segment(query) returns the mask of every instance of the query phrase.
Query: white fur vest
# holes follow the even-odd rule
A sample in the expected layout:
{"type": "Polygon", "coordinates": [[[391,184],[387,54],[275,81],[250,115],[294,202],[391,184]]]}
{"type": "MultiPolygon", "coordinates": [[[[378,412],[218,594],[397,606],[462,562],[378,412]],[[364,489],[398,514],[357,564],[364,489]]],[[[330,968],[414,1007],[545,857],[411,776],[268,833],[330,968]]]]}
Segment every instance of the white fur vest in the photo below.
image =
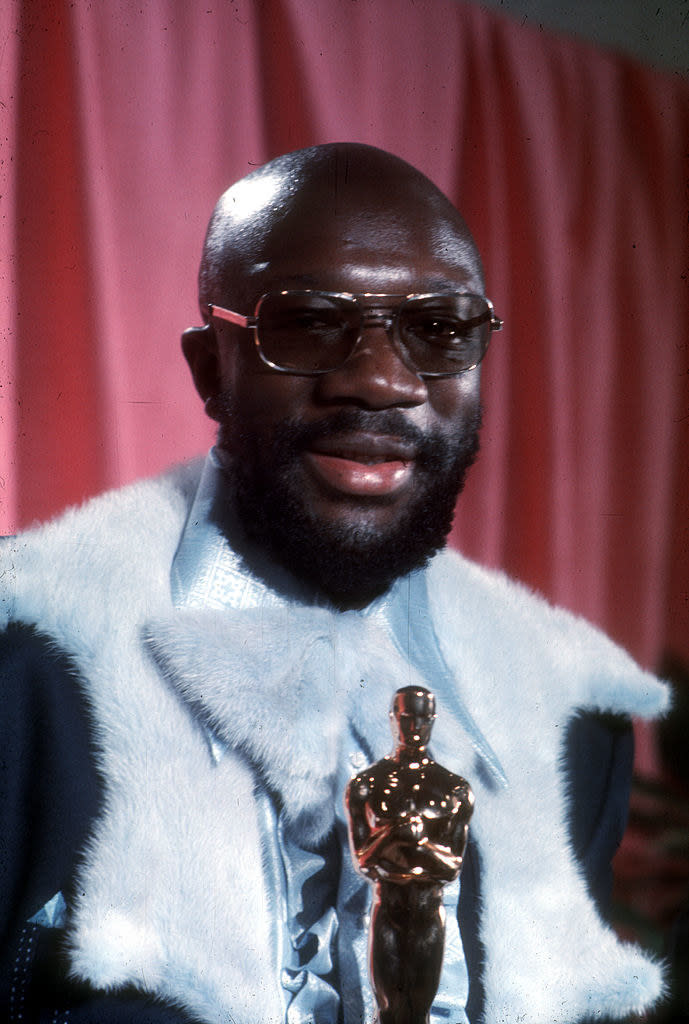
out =
{"type": "MultiPolygon", "coordinates": [[[[0,554],[5,608],[0,625],[11,618],[37,624],[76,660],[96,724],[99,764],[106,781],[106,801],[84,857],[69,937],[74,974],[102,988],[130,983],[182,1005],[206,1022],[279,1024],[281,1012],[270,942],[270,896],[264,878],[254,789],[257,774],[281,797],[286,815],[312,840],[326,833],[333,821],[341,737],[348,717],[379,758],[389,751],[388,709],[391,693],[400,685],[420,680],[378,623],[361,616],[295,606],[255,614],[174,610],[170,598],[170,567],[194,490],[198,467],[193,465],[101,497],[7,543],[0,554]],[[232,748],[218,765],[210,756],[207,725],[232,748]]],[[[519,586],[447,552],[435,558],[428,575],[434,625],[461,698],[498,757],[508,782],[502,790],[470,775],[476,753],[453,714],[440,712],[433,738],[434,757],[449,768],[470,778],[477,797],[471,830],[482,860],[481,940],[485,949],[485,1020],[491,1024],[537,1024],[643,1011],[663,988],[660,968],[601,923],[568,845],[565,784],[560,771],[562,736],[575,710],[590,708],[649,717],[665,710],[667,690],[595,629],[535,597],[519,586]]]]}

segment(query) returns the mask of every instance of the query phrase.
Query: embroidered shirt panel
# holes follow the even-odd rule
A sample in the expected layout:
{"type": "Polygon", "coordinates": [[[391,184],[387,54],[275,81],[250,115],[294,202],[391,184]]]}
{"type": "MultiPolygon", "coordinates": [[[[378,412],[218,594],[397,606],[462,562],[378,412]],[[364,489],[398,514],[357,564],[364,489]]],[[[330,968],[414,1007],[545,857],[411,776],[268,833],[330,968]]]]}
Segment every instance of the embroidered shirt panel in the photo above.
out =
{"type": "MultiPolygon", "coordinates": [[[[374,1008],[368,980],[367,936],[371,895],[369,884],[355,871],[349,851],[343,799],[337,802],[335,831],[316,849],[307,849],[287,827],[284,817],[264,787],[258,782],[256,795],[264,837],[264,870],[271,905],[276,909],[273,930],[276,979],[280,988],[286,1024],[337,1024],[339,1018],[350,1024],[373,1018],[374,1008]]],[[[227,486],[216,452],[210,451],[172,566],[171,583],[174,606],[222,609],[271,608],[289,603],[289,598],[278,593],[250,573],[212,517],[213,507],[227,486]]],[[[468,992],[468,979],[457,922],[458,881],[444,889],[446,912],[446,946],[442,978],[430,1016],[435,1024],[468,1024],[464,1008],[468,992]]],[[[338,775],[338,794],[343,794],[350,778],[373,759],[363,737],[358,737],[350,726],[344,739],[338,775]]],[[[409,593],[403,582],[360,614],[384,618],[401,650],[398,625],[406,616],[399,604],[409,605],[409,593]]],[[[433,632],[413,660],[433,686],[443,662],[433,632]]],[[[501,770],[486,742],[471,723],[466,723],[477,750],[498,778],[501,770]]],[[[414,600],[425,623],[428,616],[424,576],[414,586],[414,600]]],[[[223,744],[209,732],[210,753],[217,762],[223,756],[223,744]]]]}

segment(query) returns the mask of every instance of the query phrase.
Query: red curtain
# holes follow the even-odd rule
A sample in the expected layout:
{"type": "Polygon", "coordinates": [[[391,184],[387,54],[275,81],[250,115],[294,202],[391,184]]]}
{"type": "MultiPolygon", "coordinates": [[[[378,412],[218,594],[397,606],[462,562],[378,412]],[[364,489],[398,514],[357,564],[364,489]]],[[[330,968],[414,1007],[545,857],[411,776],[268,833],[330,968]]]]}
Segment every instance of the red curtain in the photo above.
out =
{"type": "Polygon", "coordinates": [[[160,469],[207,447],[212,436],[180,357],[178,335],[196,321],[195,276],[205,225],[216,197],[229,183],[277,153],[317,142],[351,138],[389,148],[428,173],[462,208],[484,254],[490,295],[506,323],[484,365],[485,423],[482,457],[462,498],[453,541],[470,555],[506,570],[600,624],[649,665],[668,647],[689,661],[689,445],[689,360],[687,354],[687,170],[689,86],[683,78],[653,72],[625,59],[452,0],[148,0],[144,3],[13,0],[0,13],[2,274],[0,416],[2,527],[9,531],[102,489],[160,469]]]}

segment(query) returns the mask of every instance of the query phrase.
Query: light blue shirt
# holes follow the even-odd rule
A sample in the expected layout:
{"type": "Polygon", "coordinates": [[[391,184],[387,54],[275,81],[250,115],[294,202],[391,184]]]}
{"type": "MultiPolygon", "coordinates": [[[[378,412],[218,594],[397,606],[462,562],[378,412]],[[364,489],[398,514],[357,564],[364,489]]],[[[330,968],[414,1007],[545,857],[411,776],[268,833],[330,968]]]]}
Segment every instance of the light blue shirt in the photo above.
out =
{"type": "MultiPolygon", "coordinates": [[[[371,892],[369,883],[355,870],[349,851],[343,799],[337,802],[335,831],[319,849],[306,849],[289,830],[265,788],[257,781],[256,795],[264,836],[266,882],[276,914],[273,923],[274,956],[286,1024],[338,1024],[341,1003],[345,1024],[356,1024],[373,1018],[374,1008],[368,980],[367,931],[371,892]]],[[[232,501],[217,453],[211,450],[171,569],[172,602],[178,607],[199,607],[228,610],[279,606],[295,599],[300,585],[282,570],[266,565],[266,576],[278,579],[276,590],[252,573],[231,546],[212,513],[216,502],[222,502],[223,514],[231,515],[232,501]]],[[[505,777],[495,755],[460,701],[436,637],[429,611],[425,572],[420,570],[398,580],[388,593],[357,614],[384,617],[398,647],[461,721],[487,771],[502,785],[505,777]]],[[[444,965],[438,992],[431,1011],[432,1024],[469,1024],[464,1009],[468,993],[468,978],[457,921],[459,879],[442,890],[447,915],[444,965]]],[[[364,740],[349,729],[339,773],[339,792],[343,795],[350,778],[374,759],[364,740]]],[[[218,762],[225,752],[221,742],[209,732],[208,739],[212,757],[218,762]]]]}

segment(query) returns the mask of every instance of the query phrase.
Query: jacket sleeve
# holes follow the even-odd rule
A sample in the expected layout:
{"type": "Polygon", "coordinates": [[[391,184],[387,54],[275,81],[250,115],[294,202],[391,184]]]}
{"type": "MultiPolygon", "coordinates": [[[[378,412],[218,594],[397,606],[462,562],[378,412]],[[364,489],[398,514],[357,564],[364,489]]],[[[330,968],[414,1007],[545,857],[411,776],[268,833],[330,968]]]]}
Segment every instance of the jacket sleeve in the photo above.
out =
{"type": "Polygon", "coordinates": [[[0,636],[0,889],[0,1019],[23,1024],[36,1024],[40,1021],[75,1024],[185,1024],[187,1017],[134,991],[105,994],[71,981],[63,947],[77,864],[102,798],[100,781],[96,770],[91,726],[74,666],[50,639],[25,624],[11,624],[0,636]]]}
{"type": "MultiPolygon", "coordinates": [[[[632,724],[626,716],[587,713],[574,719],[568,732],[565,745],[565,764],[570,800],[570,833],[575,853],[583,868],[589,890],[604,918],[610,919],[613,878],[612,860],[621,841],[626,827],[632,778],[634,747],[632,724]]],[[[627,1024],[632,1024],[632,1018],[627,1018],[627,1024]]]]}
{"type": "Polygon", "coordinates": [[[594,714],[582,714],[571,722],[565,745],[565,766],[570,802],[570,834],[575,853],[583,868],[590,892],[604,917],[609,917],[613,883],[612,860],[626,829],[633,767],[634,745],[631,721],[625,716],[594,714]]]}

